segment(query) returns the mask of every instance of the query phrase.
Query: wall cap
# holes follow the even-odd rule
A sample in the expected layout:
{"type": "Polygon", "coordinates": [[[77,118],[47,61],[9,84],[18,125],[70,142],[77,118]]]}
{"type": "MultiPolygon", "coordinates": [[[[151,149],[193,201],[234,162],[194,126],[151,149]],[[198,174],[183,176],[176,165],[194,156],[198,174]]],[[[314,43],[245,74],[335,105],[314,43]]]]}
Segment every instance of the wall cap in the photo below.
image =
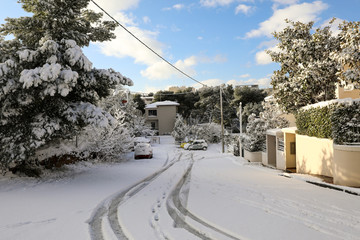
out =
{"type": "Polygon", "coordinates": [[[360,152],[360,145],[343,145],[333,144],[334,150],[350,151],[351,152],[360,152]]]}

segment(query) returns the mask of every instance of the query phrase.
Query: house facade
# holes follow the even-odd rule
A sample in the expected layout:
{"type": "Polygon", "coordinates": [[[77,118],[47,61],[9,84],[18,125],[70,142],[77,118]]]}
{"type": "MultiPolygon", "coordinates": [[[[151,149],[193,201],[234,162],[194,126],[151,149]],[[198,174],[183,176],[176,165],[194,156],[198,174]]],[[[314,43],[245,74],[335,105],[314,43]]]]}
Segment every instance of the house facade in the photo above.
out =
{"type": "Polygon", "coordinates": [[[170,134],[173,130],[175,123],[176,116],[179,103],[170,101],[160,101],[158,102],[157,102],[146,105],[145,110],[146,123],[150,125],[152,129],[157,130],[160,136],[161,135],[165,135],[170,134]]]}

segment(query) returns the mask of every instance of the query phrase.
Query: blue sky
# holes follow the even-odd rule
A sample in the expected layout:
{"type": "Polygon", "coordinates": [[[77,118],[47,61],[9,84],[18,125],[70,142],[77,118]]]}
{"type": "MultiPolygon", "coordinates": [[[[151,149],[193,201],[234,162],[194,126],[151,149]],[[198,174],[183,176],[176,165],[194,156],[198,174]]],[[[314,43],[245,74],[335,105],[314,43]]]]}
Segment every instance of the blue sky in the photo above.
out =
{"type": "MultiPolygon", "coordinates": [[[[224,83],[236,85],[241,84],[258,84],[263,87],[269,86],[271,74],[275,70],[279,68],[277,64],[270,62],[263,50],[275,47],[276,42],[270,33],[284,29],[284,18],[306,22],[315,20],[315,27],[321,26],[329,21],[333,17],[339,18],[338,23],[343,20],[352,21],[359,21],[360,0],[321,0],[317,1],[301,0],[199,0],[195,1],[153,0],[96,0],[96,2],[111,14],[121,23],[165,58],[197,80],[211,86],[218,85],[224,83]]],[[[87,48],[82,49],[96,68],[112,68],[133,80],[135,84],[129,89],[134,92],[154,92],[167,89],[171,86],[185,86],[200,87],[197,83],[179,74],[140,44],[120,27],[116,29],[117,39],[110,42],[92,44],[87,48]]],[[[14,0],[2,3],[0,23],[7,17],[19,17],[25,14],[20,5],[14,0]]],[[[89,5],[93,10],[100,11],[93,5],[89,5]]]]}

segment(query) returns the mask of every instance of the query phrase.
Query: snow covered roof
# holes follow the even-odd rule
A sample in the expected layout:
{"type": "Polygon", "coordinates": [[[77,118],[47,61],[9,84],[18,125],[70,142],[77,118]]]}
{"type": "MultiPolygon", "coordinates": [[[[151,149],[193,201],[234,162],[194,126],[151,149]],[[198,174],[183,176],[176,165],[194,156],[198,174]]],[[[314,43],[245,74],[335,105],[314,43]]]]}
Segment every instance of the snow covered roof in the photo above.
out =
{"type": "Polygon", "coordinates": [[[179,103],[171,101],[165,100],[167,101],[161,101],[153,103],[146,105],[145,109],[146,107],[146,109],[149,108],[157,108],[159,106],[176,106],[180,105],[179,103]]]}
{"type": "Polygon", "coordinates": [[[135,137],[134,140],[134,142],[140,143],[141,142],[150,143],[150,139],[148,139],[144,137],[135,137]]]}

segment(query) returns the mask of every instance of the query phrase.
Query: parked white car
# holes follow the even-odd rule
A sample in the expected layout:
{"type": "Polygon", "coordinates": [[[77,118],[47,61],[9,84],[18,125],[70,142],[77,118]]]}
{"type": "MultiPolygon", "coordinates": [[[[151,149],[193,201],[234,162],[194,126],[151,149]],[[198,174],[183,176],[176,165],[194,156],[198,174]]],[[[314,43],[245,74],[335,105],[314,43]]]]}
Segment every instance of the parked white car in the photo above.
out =
{"type": "Polygon", "coordinates": [[[134,148],[134,157],[135,159],[146,158],[152,158],[153,156],[153,150],[150,144],[148,143],[138,143],[134,148]]]}
{"type": "Polygon", "coordinates": [[[187,144],[185,144],[184,149],[191,150],[207,150],[208,146],[208,145],[205,140],[201,139],[197,140],[195,140],[191,143],[187,144]]]}

